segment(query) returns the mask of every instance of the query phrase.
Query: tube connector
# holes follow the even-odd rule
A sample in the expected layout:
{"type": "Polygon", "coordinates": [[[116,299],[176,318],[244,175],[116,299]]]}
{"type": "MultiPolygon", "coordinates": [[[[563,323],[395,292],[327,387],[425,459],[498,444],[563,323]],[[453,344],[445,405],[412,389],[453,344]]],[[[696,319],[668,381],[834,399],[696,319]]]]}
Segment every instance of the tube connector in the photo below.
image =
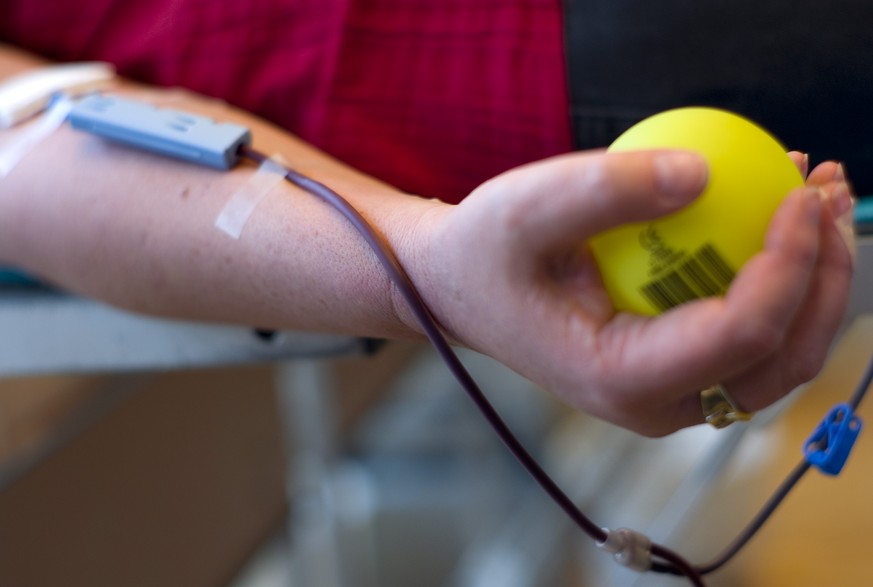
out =
{"type": "Polygon", "coordinates": [[[651,548],[652,544],[650,539],[642,533],[626,528],[611,530],[603,528],[607,535],[606,541],[596,543],[598,547],[612,554],[617,563],[639,572],[646,572],[651,568],[652,562],[651,548]]]}
{"type": "Polygon", "coordinates": [[[816,467],[825,474],[836,476],[841,472],[861,431],[863,424],[862,420],[854,413],[854,409],[850,404],[841,403],[833,407],[805,443],[803,449],[806,461],[811,465],[816,467]]]}

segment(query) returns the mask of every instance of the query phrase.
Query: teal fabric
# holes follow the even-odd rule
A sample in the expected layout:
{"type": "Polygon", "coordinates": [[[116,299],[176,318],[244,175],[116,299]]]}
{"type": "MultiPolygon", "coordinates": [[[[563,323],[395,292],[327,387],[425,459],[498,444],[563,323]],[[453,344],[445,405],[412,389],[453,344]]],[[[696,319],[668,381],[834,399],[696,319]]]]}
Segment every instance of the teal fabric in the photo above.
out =
{"type": "Polygon", "coordinates": [[[22,272],[7,268],[0,268],[0,286],[5,285],[29,285],[36,284],[37,282],[22,272]]]}

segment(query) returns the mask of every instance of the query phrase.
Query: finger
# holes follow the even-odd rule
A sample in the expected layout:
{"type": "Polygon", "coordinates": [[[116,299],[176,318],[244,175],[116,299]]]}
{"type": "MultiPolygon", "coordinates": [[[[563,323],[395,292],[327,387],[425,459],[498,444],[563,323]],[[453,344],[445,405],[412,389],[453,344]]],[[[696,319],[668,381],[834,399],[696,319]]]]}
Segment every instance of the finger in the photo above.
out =
{"type": "MultiPolygon", "coordinates": [[[[620,362],[607,367],[624,374],[615,390],[617,401],[631,402],[621,407],[628,410],[638,401],[651,403],[651,398],[635,397],[638,388],[659,389],[660,401],[682,403],[688,394],[736,375],[776,351],[786,336],[804,300],[816,263],[819,239],[820,197],[818,190],[808,188],[793,193],[777,211],[768,234],[766,248],[742,268],[725,298],[712,298],[683,305],[655,319],[633,321],[630,328],[619,319],[602,329],[600,342],[605,353],[620,357],[620,362]]],[[[684,410],[681,417],[686,418],[682,425],[694,424],[700,416],[684,410]]]]}
{"type": "Polygon", "coordinates": [[[854,215],[854,195],[843,164],[834,162],[824,162],[813,170],[807,185],[818,185],[826,188],[828,202],[837,228],[842,238],[844,246],[848,249],[853,261],[856,255],[855,220],[854,215]]]}
{"type": "MultiPolygon", "coordinates": [[[[846,247],[835,217],[842,210],[834,194],[827,192],[825,212],[821,227],[820,252],[814,277],[805,300],[784,345],[779,352],[749,370],[726,382],[740,405],[747,410],[759,410],[769,405],[796,387],[812,379],[822,367],[830,349],[831,342],[841,326],[846,310],[853,272],[853,260],[851,252],[846,247]]],[[[840,189],[839,184],[831,185],[832,190],[840,189]]]]}
{"type": "MultiPolygon", "coordinates": [[[[846,184],[831,184],[826,189],[824,215],[821,225],[820,250],[815,272],[806,297],[789,332],[784,345],[775,353],[760,361],[748,369],[722,382],[742,409],[748,411],[758,411],[770,405],[800,385],[810,380],[819,372],[829,353],[831,344],[843,321],[847,305],[853,272],[853,253],[845,245],[843,231],[836,219],[846,211],[846,198],[851,203],[851,195],[846,192],[846,184]]],[[[678,409],[680,421],[703,421],[698,395],[695,391],[682,401],[678,409]]]]}
{"type": "Polygon", "coordinates": [[[672,212],[686,205],[702,192],[708,176],[705,160],[697,154],[680,151],[648,151],[633,153],[592,154],[560,157],[516,170],[489,182],[489,189],[499,188],[499,209],[494,212],[502,216],[504,228],[511,237],[510,244],[529,253],[551,246],[561,239],[579,240],[617,225],[659,217],[672,212]]]}
{"type": "Polygon", "coordinates": [[[857,256],[857,243],[855,227],[855,197],[847,183],[837,184],[828,201],[834,221],[835,227],[854,266],[857,256]]]}
{"type": "Polygon", "coordinates": [[[807,179],[807,184],[821,186],[831,182],[845,182],[845,174],[842,165],[836,162],[831,161],[827,161],[816,166],[810,173],[807,179]]]}

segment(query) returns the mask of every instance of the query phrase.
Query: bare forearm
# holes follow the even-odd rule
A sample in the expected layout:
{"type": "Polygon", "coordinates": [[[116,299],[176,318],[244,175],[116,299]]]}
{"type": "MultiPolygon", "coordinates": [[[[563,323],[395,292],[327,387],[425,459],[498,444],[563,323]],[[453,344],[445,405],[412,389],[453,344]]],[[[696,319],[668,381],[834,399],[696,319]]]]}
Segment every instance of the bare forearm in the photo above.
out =
{"type": "MultiPolygon", "coordinates": [[[[238,241],[214,228],[214,221],[229,198],[250,179],[257,166],[245,163],[228,172],[219,172],[114,145],[63,126],[20,162],[11,174],[0,181],[0,260],[17,265],[65,288],[146,313],[277,327],[315,329],[381,336],[407,336],[413,333],[395,316],[390,285],[375,256],[347,222],[325,203],[281,181],[253,213],[238,241]]],[[[439,204],[406,195],[348,168],[277,129],[222,104],[183,94],[124,88],[149,99],[251,127],[257,149],[269,154],[280,153],[297,169],[320,180],[345,196],[402,256],[410,231],[425,211],[439,204]]]]}

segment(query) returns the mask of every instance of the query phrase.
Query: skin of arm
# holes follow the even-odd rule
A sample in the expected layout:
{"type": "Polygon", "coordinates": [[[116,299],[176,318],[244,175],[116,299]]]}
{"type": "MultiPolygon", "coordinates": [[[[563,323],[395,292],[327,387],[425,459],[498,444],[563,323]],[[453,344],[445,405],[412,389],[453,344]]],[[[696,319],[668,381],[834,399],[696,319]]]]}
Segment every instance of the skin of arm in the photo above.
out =
{"type": "MultiPolygon", "coordinates": [[[[716,382],[724,383],[745,410],[761,409],[818,373],[842,318],[852,273],[852,257],[836,221],[851,210],[851,194],[840,165],[826,163],[810,172],[806,187],[790,194],[772,222],[765,250],[744,267],[726,296],[689,303],[653,319],[613,312],[586,244],[588,237],[615,225],[662,216],[691,203],[707,183],[707,167],[697,155],[677,152],[575,153],[520,167],[486,182],[456,206],[403,193],[342,164],[266,122],[217,101],[178,90],[163,90],[124,84],[118,91],[155,103],[249,126],[259,152],[282,154],[295,169],[321,181],[348,199],[392,248],[452,340],[496,358],[571,405],[641,433],[656,436],[702,421],[696,392],[716,382]]],[[[20,266],[64,288],[139,312],[273,328],[306,329],[390,338],[420,337],[420,329],[365,242],[331,207],[282,182],[258,205],[238,241],[228,237],[212,225],[225,203],[256,172],[255,164],[243,164],[228,172],[215,171],[115,145],[63,126],[0,181],[0,261],[20,266]]],[[[33,57],[0,50],[0,77],[37,65],[33,57]]]]}
{"type": "MultiPolygon", "coordinates": [[[[377,261],[357,234],[327,205],[283,182],[259,204],[238,241],[230,238],[212,225],[228,199],[250,179],[258,165],[246,162],[227,172],[212,170],[110,143],[63,126],[23,159],[0,184],[2,224],[0,235],[0,260],[17,265],[69,290],[144,313],[254,325],[346,332],[352,334],[394,337],[414,335],[394,314],[390,286],[377,261]]],[[[154,104],[202,114],[223,122],[236,122],[251,128],[255,147],[268,154],[280,153],[300,171],[325,180],[348,199],[396,246],[423,211],[437,203],[409,196],[349,168],[265,122],[220,102],[177,89],[163,90],[125,83],[116,91],[154,104]]],[[[6,73],[21,70],[7,65],[6,73]]]]}

